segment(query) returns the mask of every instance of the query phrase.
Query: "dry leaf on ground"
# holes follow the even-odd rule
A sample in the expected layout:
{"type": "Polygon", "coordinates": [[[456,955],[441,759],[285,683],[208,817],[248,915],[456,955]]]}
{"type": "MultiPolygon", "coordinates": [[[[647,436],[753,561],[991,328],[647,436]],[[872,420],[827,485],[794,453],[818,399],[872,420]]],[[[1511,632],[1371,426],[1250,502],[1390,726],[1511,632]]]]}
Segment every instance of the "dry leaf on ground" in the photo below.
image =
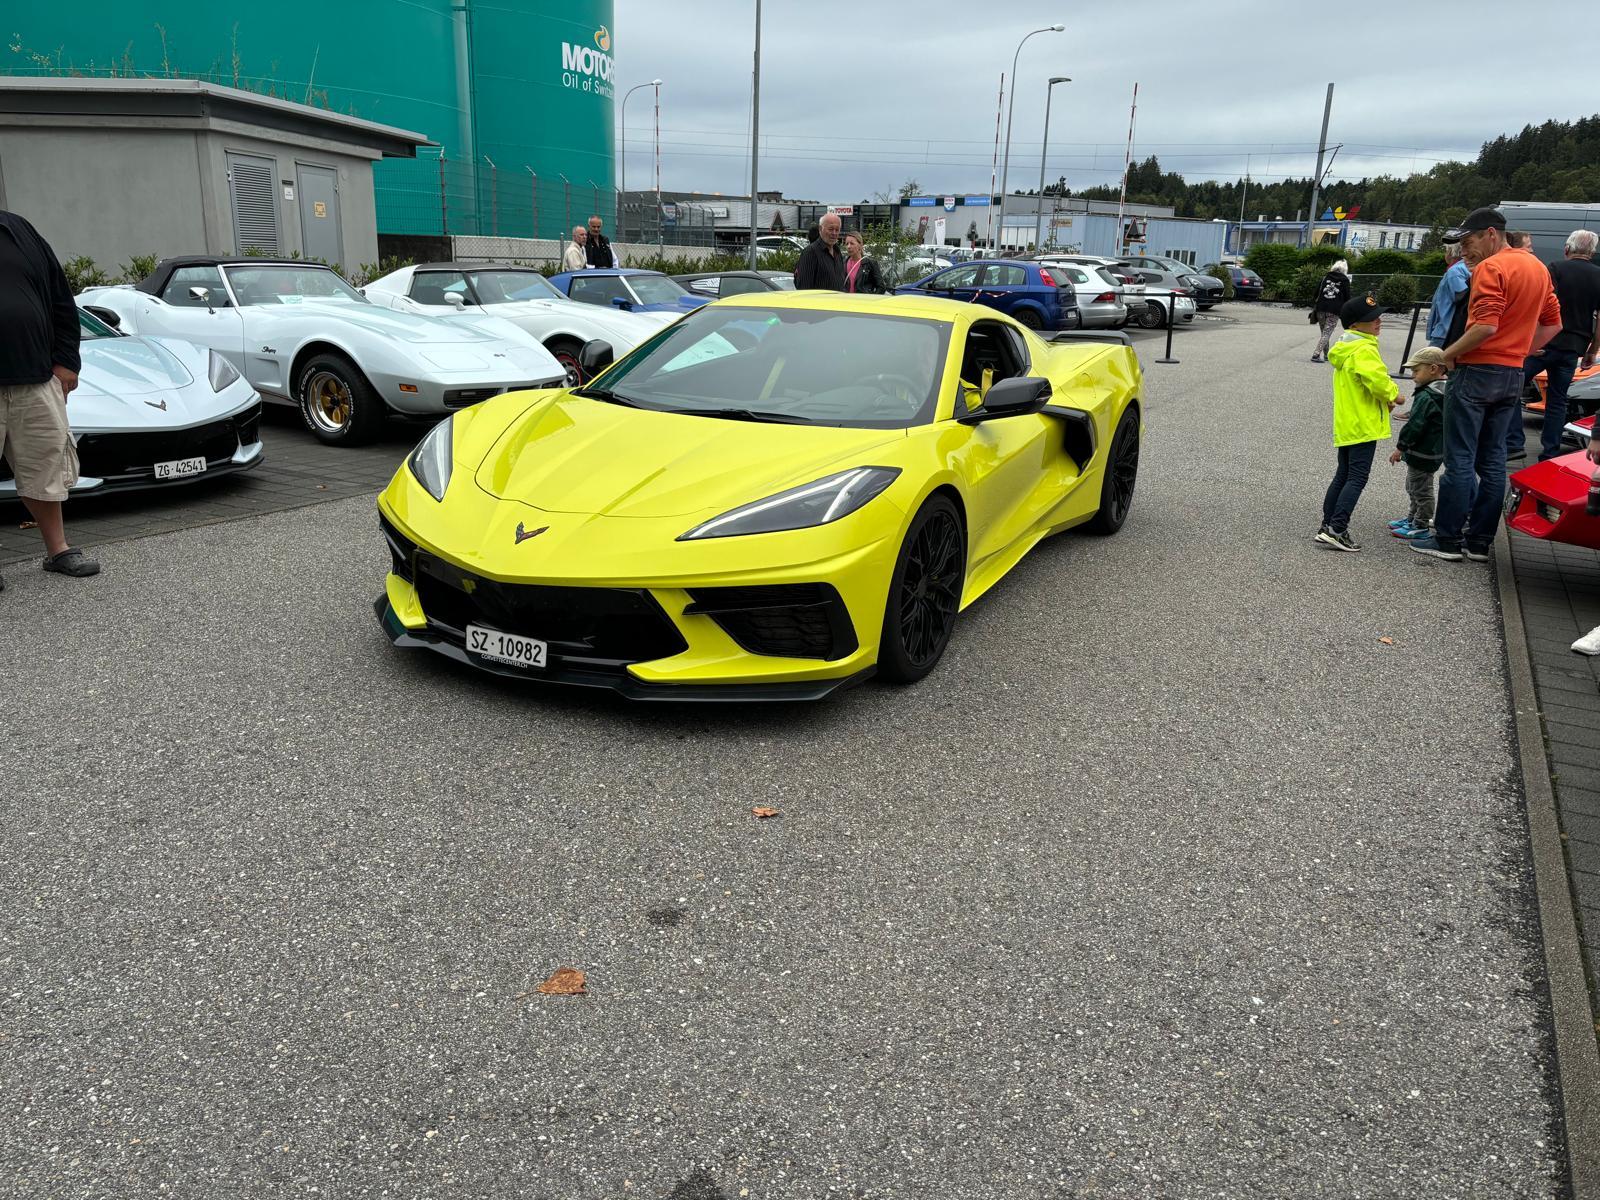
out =
{"type": "Polygon", "coordinates": [[[1379,639],[1381,644],[1390,645],[1394,645],[1394,640],[1392,637],[1384,636],[1379,639]]]}
{"type": "Polygon", "coordinates": [[[534,990],[541,994],[552,995],[586,995],[586,977],[584,971],[564,967],[557,970],[534,990]]]}
{"type": "Polygon", "coordinates": [[[752,814],[758,818],[769,818],[776,817],[781,815],[781,810],[774,807],[756,806],[751,809],[752,814]]]}

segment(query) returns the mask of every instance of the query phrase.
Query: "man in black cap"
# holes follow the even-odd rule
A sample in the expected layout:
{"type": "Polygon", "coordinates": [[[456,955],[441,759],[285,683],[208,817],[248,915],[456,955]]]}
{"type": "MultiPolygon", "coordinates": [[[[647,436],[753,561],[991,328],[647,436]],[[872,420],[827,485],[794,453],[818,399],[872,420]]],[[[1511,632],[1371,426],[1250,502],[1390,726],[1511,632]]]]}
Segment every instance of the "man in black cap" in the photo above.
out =
{"type": "Polygon", "coordinates": [[[1524,361],[1561,331],[1560,311],[1548,271],[1532,254],[1509,248],[1505,239],[1506,219],[1494,208],[1478,208],[1444,238],[1447,243],[1459,243],[1472,274],[1465,332],[1442,349],[1451,372],[1444,428],[1444,468],[1434,522],[1434,536],[1410,542],[1412,551],[1439,559],[1486,561],[1499,523],[1504,496],[1507,429],[1513,419],[1520,419],[1524,361]]]}

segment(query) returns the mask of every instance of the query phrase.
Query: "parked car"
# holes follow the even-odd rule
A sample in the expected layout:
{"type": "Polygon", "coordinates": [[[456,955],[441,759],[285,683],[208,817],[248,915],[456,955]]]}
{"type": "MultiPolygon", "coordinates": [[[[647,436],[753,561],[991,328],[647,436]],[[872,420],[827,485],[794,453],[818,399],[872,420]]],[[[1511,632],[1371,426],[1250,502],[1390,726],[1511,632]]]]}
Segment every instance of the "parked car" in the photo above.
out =
{"type": "Polygon", "coordinates": [[[1264,281],[1258,274],[1249,268],[1238,266],[1227,267],[1234,286],[1235,299],[1255,300],[1260,298],[1264,289],[1264,281]]]}
{"type": "Polygon", "coordinates": [[[554,288],[537,268],[494,264],[430,263],[402,268],[365,286],[361,291],[369,300],[395,310],[431,316],[471,320],[486,315],[512,322],[539,342],[563,368],[567,387],[585,382],[579,359],[583,345],[594,338],[607,341],[618,354],[627,352],[675,318],[668,314],[610,311],[575,302],[554,288]]]}
{"type": "MultiPolygon", "coordinates": [[[[1123,328],[1129,321],[1129,308],[1124,298],[1122,282],[1104,268],[1067,263],[1040,267],[1063,286],[1071,286],[1076,294],[1082,328],[1123,328]]],[[[1144,306],[1142,299],[1137,303],[1141,311],[1144,306]]]]}
{"type": "MultiPolygon", "coordinates": [[[[66,412],[79,457],[79,476],[71,495],[164,487],[251,469],[264,460],[259,434],[262,399],[227,359],[215,351],[178,339],[124,335],[115,328],[117,317],[108,310],[106,321],[79,307],[81,369],[66,412]]],[[[17,499],[17,489],[11,469],[0,456],[0,500],[17,499]]]]}
{"type": "Polygon", "coordinates": [[[670,312],[678,315],[710,302],[708,297],[691,293],[673,278],[663,273],[631,268],[613,268],[566,272],[552,276],[549,281],[558,291],[576,301],[599,306],[611,306],[630,312],[670,312]]]}
{"type": "Polygon", "coordinates": [[[803,251],[809,243],[802,236],[769,234],[758,236],[756,240],[758,255],[769,253],[786,253],[792,251],[803,251]]]}
{"type": "MultiPolygon", "coordinates": [[[[1196,268],[1177,259],[1163,256],[1129,256],[1121,261],[1141,272],[1158,272],[1164,277],[1161,281],[1170,286],[1187,277],[1182,286],[1195,298],[1197,307],[1202,311],[1208,310],[1224,298],[1225,286],[1223,281],[1212,276],[1199,273],[1196,268]]],[[[1145,279],[1151,284],[1158,280],[1145,279]]]]}
{"type": "Polygon", "coordinates": [[[194,256],[165,259],[141,284],[86,289],[79,300],[84,307],[115,314],[123,333],[177,337],[217,351],[268,401],[296,405],[311,432],[330,445],[356,444],[374,439],[389,413],[433,418],[506,391],[553,386],[565,381],[565,372],[547,350],[512,323],[486,317],[474,322],[447,321],[383,307],[368,300],[328,267],[299,260],[194,256]]]}
{"type": "Polygon", "coordinates": [[[1161,288],[1151,285],[1146,285],[1144,309],[1130,316],[1142,328],[1150,329],[1165,328],[1167,321],[1167,307],[1172,306],[1174,324],[1182,324],[1194,321],[1197,306],[1193,297],[1186,290],[1161,288]]]}
{"type": "Polygon", "coordinates": [[[794,290],[793,273],[773,270],[709,272],[679,275],[671,277],[691,292],[715,299],[727,296],[757,292],[794,290]]]}
{"type": "MultiPolygon", "coordinates": [[[[1506,511],[1508,527],[1536,538],[1600,549],[1600,519],[1587,514],[1587,500],[1595,464],[1588,461],[1586,449],[1530,464],[1511,475],[1506,511]]],[[[1591,428],[1594,418],[1583,418],[1591,428]]]]}
{"type": "Polygon", "coordinates": [[[1145,294],[1147,286],[1136,271],[1116,259],[1103,256],[1084,255],[1072,253],[1053,253],[1041,257],[1038,261],[1043,265],[1072,265],[1095,271],[1103,271],[1120,288],[1123,300],[1128,309],[1129,322],[1136,322],[1146,303],[1145,294]]]}
{"type": "Polygon", "coordinates": [[[1068,283],[1059,282],[1040,264],[1013,260],[990,259],[945,268],[914,283],[896,288],[895,295],[926,295],[983,304],[1009,314],[1030,329],[1056,331],[1078,328],[1081,317],[1074,288],[1068,283]]]}

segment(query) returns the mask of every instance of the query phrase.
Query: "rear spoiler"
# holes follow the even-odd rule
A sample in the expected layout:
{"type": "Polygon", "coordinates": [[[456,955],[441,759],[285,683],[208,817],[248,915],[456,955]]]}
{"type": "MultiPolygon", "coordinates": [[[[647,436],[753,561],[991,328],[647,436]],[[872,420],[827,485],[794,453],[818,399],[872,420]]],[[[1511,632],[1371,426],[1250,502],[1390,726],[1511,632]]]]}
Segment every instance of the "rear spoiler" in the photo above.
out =
{"type": "Polygon", "coordinates": [[[1123,332],[1112,330],[1072,330],[1051,334],[1045,340],[1056,343],[1082,341],[1131,346],[1131,339],[1123,332]]]}

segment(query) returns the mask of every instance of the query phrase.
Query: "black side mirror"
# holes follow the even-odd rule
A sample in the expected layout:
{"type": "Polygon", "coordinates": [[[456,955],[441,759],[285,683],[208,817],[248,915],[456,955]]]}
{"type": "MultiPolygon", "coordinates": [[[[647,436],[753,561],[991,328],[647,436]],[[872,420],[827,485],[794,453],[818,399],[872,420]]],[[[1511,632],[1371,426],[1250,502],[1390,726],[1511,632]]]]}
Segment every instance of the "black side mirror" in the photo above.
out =
{"type": "Polygon", "coordinates": [[[1041,411],[1052,395],[1052,386],[1048,379],[1037,377],[1014,377],[997,382],[990,387],[980,408],[970,414],[968,420],[975,421],[1033,414],[1041,411]]]}
{"type": "Polygon", "coordinates": [[[116,329],[120,329],[120,316],[114,311],[103,306],[85,305],[85,310],[106,324],[116,329]]]}
{"type": "Polygon", "coordinates": [[[598,339],[592,339],[583,345],[579,354],[579,364],[586,379],[591,379],[610,366],[614,360],[614,351],[611,343],[598,339]]]}

